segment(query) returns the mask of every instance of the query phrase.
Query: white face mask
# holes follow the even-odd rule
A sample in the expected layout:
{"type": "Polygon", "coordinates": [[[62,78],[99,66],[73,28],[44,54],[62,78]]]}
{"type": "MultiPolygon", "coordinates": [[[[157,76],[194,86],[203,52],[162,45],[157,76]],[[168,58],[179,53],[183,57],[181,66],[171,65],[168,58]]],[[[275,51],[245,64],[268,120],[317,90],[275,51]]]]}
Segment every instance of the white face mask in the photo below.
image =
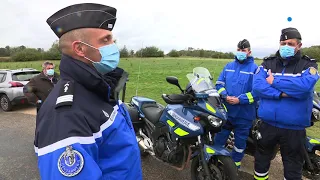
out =
{"type": "Polygon", "coordinates": [[[53,76],[54,74],[54,69],[48,69],[47,71],[46,69],[46,74],[49,76],[53,76]]]}

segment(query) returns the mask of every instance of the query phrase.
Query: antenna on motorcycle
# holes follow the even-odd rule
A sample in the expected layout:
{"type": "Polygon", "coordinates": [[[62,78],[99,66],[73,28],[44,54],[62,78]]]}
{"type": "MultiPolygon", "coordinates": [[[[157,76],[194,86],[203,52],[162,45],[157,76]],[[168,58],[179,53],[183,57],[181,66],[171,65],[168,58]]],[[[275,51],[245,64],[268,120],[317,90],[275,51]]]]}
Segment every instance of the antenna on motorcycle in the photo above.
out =
{"type": "Polygon", "coordinates": [[[143,47],[143,43],[142,41],[142,46],[140,52],[140,59],[139,66],[138,79],[136,89],[136,97],[138,94],[138,88],[140,76],[141,68],[142,54],[143,47]]]}

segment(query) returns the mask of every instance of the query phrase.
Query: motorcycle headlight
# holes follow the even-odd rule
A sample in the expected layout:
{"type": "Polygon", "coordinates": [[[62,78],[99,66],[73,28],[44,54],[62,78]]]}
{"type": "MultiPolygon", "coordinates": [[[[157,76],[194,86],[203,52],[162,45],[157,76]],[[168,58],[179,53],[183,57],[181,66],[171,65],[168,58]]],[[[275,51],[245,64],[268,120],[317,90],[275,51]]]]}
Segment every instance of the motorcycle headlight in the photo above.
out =
{"type": "Polygon", "coordinates": [[[220,127],[221,126],[223,121],[220,119],[214,116],[210,115],[207,117],[210,124],[214,127],[220,127]]]}

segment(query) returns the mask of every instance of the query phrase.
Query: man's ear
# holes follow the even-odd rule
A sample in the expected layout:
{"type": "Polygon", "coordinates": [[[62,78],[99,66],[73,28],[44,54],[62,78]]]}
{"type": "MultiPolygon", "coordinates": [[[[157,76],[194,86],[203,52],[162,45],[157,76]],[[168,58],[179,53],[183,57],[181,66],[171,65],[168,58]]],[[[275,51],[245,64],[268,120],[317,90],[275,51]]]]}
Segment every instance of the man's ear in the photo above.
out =
{"type": "Polygon", "coordinates": [[[76,55],[81,56],[79,57],[83,57],[85,56],[84,52],[84,50],[85,52],[84,47],[82,43],[78,41],[74,41],[72,44],[72,48],[76,55]]]}

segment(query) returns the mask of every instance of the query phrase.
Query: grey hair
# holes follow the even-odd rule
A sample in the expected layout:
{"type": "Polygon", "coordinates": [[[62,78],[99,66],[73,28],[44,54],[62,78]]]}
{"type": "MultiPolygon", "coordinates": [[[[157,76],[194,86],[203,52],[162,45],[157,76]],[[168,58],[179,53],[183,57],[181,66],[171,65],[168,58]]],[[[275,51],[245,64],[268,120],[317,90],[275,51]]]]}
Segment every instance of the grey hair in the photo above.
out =
{"type": "Polygon", "coordinates": [[[45,69],[48,65],[52,65],[54,68],[54,64],[52,62],[46,61],[42,64],[42,68],[45,69]]]}
{"type": "Polygon", "coordinates": [[[300,39],[296,39],[297,43],[300,44],[301,42],[301,40],[300,39]]]}

